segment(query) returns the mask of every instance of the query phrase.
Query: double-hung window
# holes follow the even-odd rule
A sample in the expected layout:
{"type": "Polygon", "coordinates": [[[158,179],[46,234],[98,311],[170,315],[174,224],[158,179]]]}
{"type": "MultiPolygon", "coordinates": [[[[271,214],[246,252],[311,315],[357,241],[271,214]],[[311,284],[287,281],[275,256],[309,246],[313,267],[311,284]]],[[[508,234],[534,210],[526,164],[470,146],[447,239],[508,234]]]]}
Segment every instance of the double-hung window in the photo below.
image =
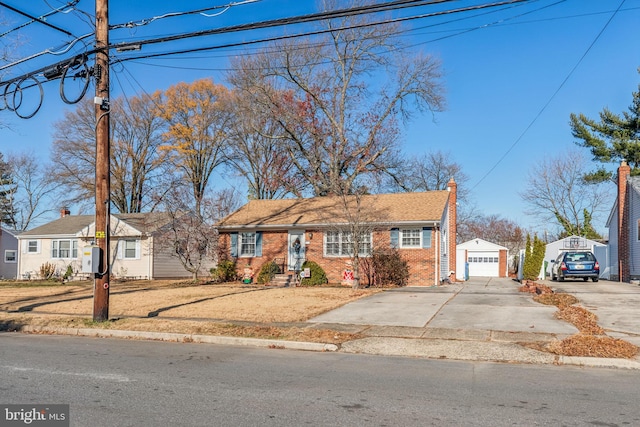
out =
{"type": "Polygon", "coordinates": [[[138,251],[138,247],[139,247],[137,239],[127,239],[122,242],[122,246],[123,258],[128,259],[134,259],[139,258],[138,251]]]}
{"type": "MultiPolygon", "coordinates": [[[[338,231],[325,231],[325,241],[324,250],[325,256],[352,256],[354,252],[354,247],[355,243],[351,233],[338,231]]],[[[369,256],[371,253],[371,233],[363,233],[360,238],[358,244],[358,256],[369,256]]]]}
{"type": "Polygon", "coordinates": [[[256,233],[240,233],[240,257],[251,257],[255,256],[256,250],[256,233]]]}
{"type": "Polygon", "coordinates": [[[77,240],[59,240],[52,240],[51,258],[57,258],[72,259],[78,257],[78,244],[77,240]]]}
{"type": "Polygon", "coordinates": [[[27,243],[27,252],[30,253],[39,253],[39,244],[38,240],[29,240],[27,243]]]}
{"type": "Polygon", "coordinates": [[[231,242],[231,257],[262,257],[262,236],[263,234],[260,230],[255,232],[235,232],[230,234],[231,242]]]}
{"type": "Polygon", "coordinates": [[[400,229],[400,248],[421,248],[422,244],[421,245],[422,229],[420,228],[413,229],[400,229]]]}
{"type": "Polygon", "coordinates": [[[16,263],[17,261],[17,251],[15,250],[5,250],[5,254],[4,261],[6,263],[16,263]]]}

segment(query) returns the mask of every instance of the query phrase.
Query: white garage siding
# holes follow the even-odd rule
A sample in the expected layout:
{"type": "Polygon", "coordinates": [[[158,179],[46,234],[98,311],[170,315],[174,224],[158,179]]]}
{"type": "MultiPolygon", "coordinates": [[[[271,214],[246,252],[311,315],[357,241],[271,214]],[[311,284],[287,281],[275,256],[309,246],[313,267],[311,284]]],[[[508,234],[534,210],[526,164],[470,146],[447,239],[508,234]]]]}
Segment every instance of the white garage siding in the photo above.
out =
{"type": "Polygon", "coordinates": [[[478,276],[483,277],[499,277],[499,251],[467,251],[467,260],[469,268],[469,276],[472,277],[478,276]]]}

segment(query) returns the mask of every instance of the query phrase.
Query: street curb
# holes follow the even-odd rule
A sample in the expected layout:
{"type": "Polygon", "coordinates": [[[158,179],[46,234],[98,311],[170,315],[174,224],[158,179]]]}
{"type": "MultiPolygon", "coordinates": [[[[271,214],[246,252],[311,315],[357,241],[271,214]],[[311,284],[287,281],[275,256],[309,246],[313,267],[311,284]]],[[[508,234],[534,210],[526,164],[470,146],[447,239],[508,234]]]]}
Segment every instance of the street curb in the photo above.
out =
{"type": "Polygon", "coordinates": [[[334,344],[277,340],[237,337],[215,336],[193,334],[171,333],[164,333],[141,331],[94,329],[88,328],[55,328],[26,325],[16,330],[19,332],[30,333],[42,333],[89,337],[133,339],[139,339],[172,342],[191,343],[202,343],[241,346],[247,346],[278,349],[288,349],[309,351],[334,352],[338,350],[338,346],[334,344]]]}

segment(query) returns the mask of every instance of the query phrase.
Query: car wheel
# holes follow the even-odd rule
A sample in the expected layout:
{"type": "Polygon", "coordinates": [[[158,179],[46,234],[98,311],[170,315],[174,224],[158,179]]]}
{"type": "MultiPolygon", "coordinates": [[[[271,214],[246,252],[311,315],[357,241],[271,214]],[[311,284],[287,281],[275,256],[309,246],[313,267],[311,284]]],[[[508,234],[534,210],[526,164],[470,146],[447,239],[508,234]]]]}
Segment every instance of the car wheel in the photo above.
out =
{"type": "Polygon", "coordinates": [[[586,282],[590,279],[587,277],[583,278],[584,281],[586,282]]]}
{"type": "Polygon", "coordinates": [[[594,282],[598,282],[599,279],[597,277],[593,277],[592,280],[594,282]]]}

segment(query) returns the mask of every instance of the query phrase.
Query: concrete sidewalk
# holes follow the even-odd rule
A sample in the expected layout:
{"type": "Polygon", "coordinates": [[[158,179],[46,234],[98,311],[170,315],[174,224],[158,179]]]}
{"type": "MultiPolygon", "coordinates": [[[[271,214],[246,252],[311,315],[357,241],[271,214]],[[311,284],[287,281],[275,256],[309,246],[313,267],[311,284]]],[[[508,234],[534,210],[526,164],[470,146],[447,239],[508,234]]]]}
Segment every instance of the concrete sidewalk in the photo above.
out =
{"type": "MultiPolygon", "coordinates": [[[[356,353],[467,360],[619,367],[640,369],[640,357],[633,360],[557,356],[527,348],[519,344],[527,342],[546,342],[563,339],[578,332],[573,325],[555,318],[556,307],[536,303],[529,294],[518,291],[520,284],[509,279],[487,278],[473,278],[467,282],[428,288],[404,288],[388,291],[350,303],[342,307],[309,320],[315,326],[359,333],[368,337],[343,344],[340,351],[356,353]]],[[[621,309],[609,305],[624,305],[627,297],[640,298],[640,287],[603,281],[611,288],[623,286],[624,291],[604,293],[617,298],[604,298],[592,292],[600,307],[609,306],[601,312],[615,312],[621,309]]],[[[640,336],[640,319],[625,317],[625,332],[612,331],[603,324],[609,335],[635,343],[640,336]]],[[[585,300],[586,307],[594,311],[598,309],[585,300]]]]}
{"type": "MultiPolygon", "coordinates": [[[[419,287],[388,290],[353,302],[302,323],[280,325],[334,330],[360,334],[364,337],[341,345],[275,340],[174,333],[163,333],[85,328],[57,328],[26,326],[18,329],[23,332],[66,334],[70,335],[205,343],[314,351],[333,351],[393,356],[515,363],[567,365],[640,369],[640,355],[633,360],[600,358],[558,356],[526,347],[521,343],[546,343],[556,340],[561,340],[578,332],[573,325],[555,318],[556,307],[535,303],[530,293],[519,292],[520,283],[508,279],[486,278],[474,278],[466,282],[436,287],[419,287]]],[[[640,347],[640,313],[637,309],[640,299],[640,287],[624,283],[603,281],[595,283],[575,282],[542,282],[555,289],[575,295],[583,306],[599,316],[599,323],[611,337],[621,338],[640,347]]]]}

